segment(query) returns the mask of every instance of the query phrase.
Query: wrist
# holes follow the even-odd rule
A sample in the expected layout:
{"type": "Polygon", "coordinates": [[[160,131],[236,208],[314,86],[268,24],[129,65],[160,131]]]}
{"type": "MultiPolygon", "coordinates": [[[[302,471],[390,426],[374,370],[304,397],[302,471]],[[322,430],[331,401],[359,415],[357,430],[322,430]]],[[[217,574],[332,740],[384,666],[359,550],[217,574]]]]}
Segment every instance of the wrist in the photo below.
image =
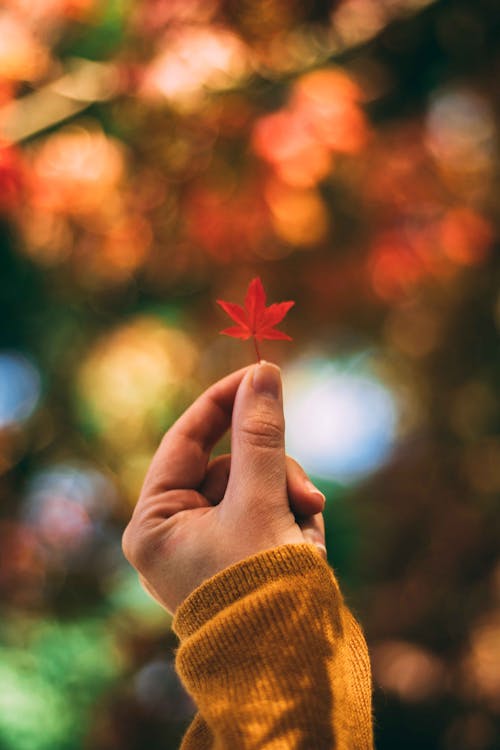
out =
{"type": "Polygon", "coordinates": [[[319,570],[329,581],[333,582],[340,597],[338,586],[331,570],[315,547],[308,543],[285,544],[253,554],[225,568],[208,578],[189,594],[177,610],[173,622],[173,628],[182,642],[220,612],[271,582],[295,579],[299,588],[301,580],[305,581],[312,570],[319,570]]]}

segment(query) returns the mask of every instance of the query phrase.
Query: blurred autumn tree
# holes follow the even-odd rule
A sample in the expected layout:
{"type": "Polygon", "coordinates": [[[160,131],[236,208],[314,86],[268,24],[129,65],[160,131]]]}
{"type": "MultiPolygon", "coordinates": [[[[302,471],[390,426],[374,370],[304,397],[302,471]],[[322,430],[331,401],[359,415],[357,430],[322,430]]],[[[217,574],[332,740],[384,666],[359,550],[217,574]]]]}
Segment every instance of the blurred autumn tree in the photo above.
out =
{"type": "Polygon", "coordinates": [[[167,616],[145,597],[121,555],[120,538],[152,453],[163,431],[206,384],[252,359],[252,348],[215,335],[224,323],[214,299],[241,299],[250,277],[260,274],[272,300],[296,299],[287,327],[294,344],[271,343],[266,353],[283,364],[288,396],[289,447],[328,493],[326,520],[331,561],[367,631],[374,666],[377,749],[493,750],[500,747],[500,571],[499,558],[500,429],[499,380],[500,276],[498,246],[500,7],[497,0],[345,0],[304,3],[293,0],[4,0],[0,13],[0,210],[2,218],[0,384],[0,589],[4,603],[0,634],[0,747],[10,750],[135,750],[176,747],[194,709],[178,684],[172,665],[175,643],[167,616]]]}

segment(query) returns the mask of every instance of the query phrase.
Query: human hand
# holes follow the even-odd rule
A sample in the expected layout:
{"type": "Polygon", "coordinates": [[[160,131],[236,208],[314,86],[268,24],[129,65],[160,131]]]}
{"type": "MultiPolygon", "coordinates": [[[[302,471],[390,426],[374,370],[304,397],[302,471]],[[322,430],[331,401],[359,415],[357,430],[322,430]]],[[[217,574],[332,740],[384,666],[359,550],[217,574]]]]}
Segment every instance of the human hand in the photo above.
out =
{"type": "Polygon", "coordinates": [[[151,463],[133,516],[123,535],[123,553],[138,571],[144,587],[169,611],[174,612],[189,594],[206,579],[234,563],[259,552],[284,544],[310,542],[326,557],[323,518],[324,497],[310,482],[302,468],[285,454],[282,391],[279,367],[266,362],[237,371],[214,384],[198,398],[166,433],[151,463]],[[232,418],[231,455],[209,461],[212,448],[230,426],[232,418]]]}

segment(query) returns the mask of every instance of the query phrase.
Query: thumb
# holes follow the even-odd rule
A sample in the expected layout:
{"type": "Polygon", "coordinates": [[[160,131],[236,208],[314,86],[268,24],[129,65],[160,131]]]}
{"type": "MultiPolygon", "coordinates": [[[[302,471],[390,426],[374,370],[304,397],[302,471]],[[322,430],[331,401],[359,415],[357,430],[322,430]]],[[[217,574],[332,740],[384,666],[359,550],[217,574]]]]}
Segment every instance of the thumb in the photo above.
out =
{"type": "Polygon", "coordinates": [[[233,409],[232,425],[231,468],[226,495],[238,498],[238,502],[249,503],[266,501],[284,502],[288,508],[286,481],[286,461],[284,441],[284,421],[280,370],[276,365],[263,361],[247,372],[239,387],[233,409]]]}

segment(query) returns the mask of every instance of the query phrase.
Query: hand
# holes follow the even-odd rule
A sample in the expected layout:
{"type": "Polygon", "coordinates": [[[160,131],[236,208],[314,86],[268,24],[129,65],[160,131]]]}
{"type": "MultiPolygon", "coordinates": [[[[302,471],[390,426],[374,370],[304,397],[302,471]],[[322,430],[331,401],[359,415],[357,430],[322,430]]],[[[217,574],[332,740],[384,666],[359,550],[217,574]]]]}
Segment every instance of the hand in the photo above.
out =
{"type": "Polygon", "coordinates": [[[140,497],[132,518],[123,535],[123,549],[126,557],[139,572],[143,586],[167,609],[173,613],[189,594],[206,579],[234,563],[254,554],[283,544],[312,542],[326,558],[322,512],[325,498],[310,482],[300,466],[285,455],[282,392],[279,367],[266,362],[235,372],[213,385],[197,399],[165,435],[148,471],[140,497]],[[232,416],[232,453],[209,462],[211,449],[231,424],[232,416]]]}

